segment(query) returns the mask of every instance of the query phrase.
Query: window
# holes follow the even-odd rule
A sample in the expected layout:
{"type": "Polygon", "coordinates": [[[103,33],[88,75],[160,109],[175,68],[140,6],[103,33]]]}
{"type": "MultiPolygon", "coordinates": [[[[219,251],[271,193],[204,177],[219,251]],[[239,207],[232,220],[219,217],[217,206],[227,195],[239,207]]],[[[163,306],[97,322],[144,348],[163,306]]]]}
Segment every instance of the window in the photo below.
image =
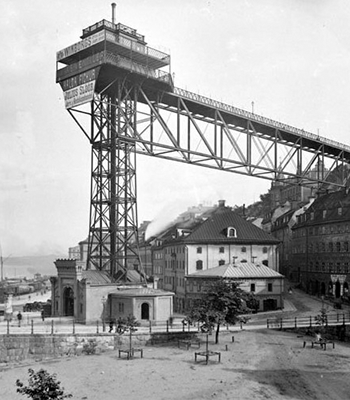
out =
{"type": "Polygon", "coordinates": [[[336,244],[336,251],[339,252],[341,251],[341,244],[342,243],[338,242],[336,244]]]}
{"type": "Polygon", "coordinates": [[[201,260],[197,260],[196,263],[196,270],[202,270],[203,268],[203,261],[201,260]]]}
{"type": "Polygon", "coordinates": [[[272,283],[268,283],[268,292],[272,292],[273,291],[273,287],[272,283]]]}
{"type": "Polygon", "coordinates": [[[124,303],[118,303],[119,314],[120,313],[124,313],[124,303]]]}
{"type": "Polygon", "coordinates": [[[314,212],[311,212],[310,215],[310,220],[314,220],[314,212]]]}
{"type": "Polygon", "coordinates": [[[332,273],[333,271],[333,263],[331,262],[329,262],[329,273],[332,273]]]}
{"type": "Polygon", "coordinates": [[[232,227],[228,227],[230,228],[227,228],[227,237],[236,237],[236,229],[232,227]]]}
{"type": "Polygon", "coordinates": [[[246,247],[242,247],[241,250],[241,252],[244,252],[242,253],[246,252],[246,247]]]}
{"type": "Polygon", "coordinates": [[[324,220],[326,218],[327,212],[326,210],[323,210],[323,214],[322,215],[324,220]]]}
{"type": "Polygon", "coordinates": [[[250,290],[251,292],[255,292],[255,283],[252,283],[250,286],[250,290]]]}
{"type": "Polygon", "coordinates": [[[267,247],[263,247],[263,253],[267,253],[268,251],[267,247]]]}
{"type": "Polygon", "coordinates": [[[342,207],[338,207],[338,215],[341,216],[342,214],[342,207]]]}
{"type": "Polygon", "coordinates": [[[225,264],[225,260],[221,259],[220,261],[219,259],[219,266],[220,266],[225,264]]]}
{"type": "Polygon", "coordinates": [[[333,243],[331,242],[329,242],[328,247],[329,252],[333,252],[333,243]]]}
{"type": "Polygon", "coordinates": [[[219,249],[219,253],[224,253],[225,252],[225,248],[224,247],[220,247],[219,249]]]}
{"type": "Polygon", "coordinates": [[[344,245],[344,251],[347,252],[348,252],[349,248],[349,246],[348,242],[344,242],[343,247],[344,245]]]}
{"type": "Polygon", "coordinates": [[[201,254],[202,252],[202,247],[197,247],[197,254],[201,254]]]}

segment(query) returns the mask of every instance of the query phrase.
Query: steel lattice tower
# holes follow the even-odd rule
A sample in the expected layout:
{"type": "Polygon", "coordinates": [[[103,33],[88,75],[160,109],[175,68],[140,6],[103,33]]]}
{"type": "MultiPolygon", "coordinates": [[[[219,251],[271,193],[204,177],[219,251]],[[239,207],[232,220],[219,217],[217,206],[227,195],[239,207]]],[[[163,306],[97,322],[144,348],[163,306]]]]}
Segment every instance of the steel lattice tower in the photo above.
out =
{"type": "Polygon", "coordinates": [[[171,74],[158,69],[165,67],[170,68],[170,56],[164,53],[147,47],[143,36],[127,26],[104,20],[83,30],[81,41],[57,53],[57,80],[63,88],[66,108],[89,139],[92,148],[91,159],[92,170],[91,177],[91,193],[87,269],[106,270],[115,281],[124,280],[128,267],[137,265],[141,269],[138,247],[137,197],[136,190],[136,158],[135,145],[137,137],[136,120],[138,96],[141,86],[158,87],[163,90],[172,90],[171,74]],[[85,129],[80,118],[89,118],[89,130],[85,129]],[[90,110],[83,109],[90,103],[90,110]],[[59,68],[59,64],[65,64],[65,68],[59,68]]]}
{"type": "Polygon", "coordinates": [[[115,277],[121,278],[126,270],[129,263],[138,260],[137,229],[138,229],[136,191],[136,160],[135,145],[132,139],[132,120],[134,113],[134,102],[123,87],[121,82],[118,82],[117,91],[111,95],[96,95],[92,105],[93,109],[92,113],[94,128],[94,133],[91,138],[92,150],[92,168],[90,230],[90,236],[88,254],[88,267],[93,266],[101,270],[108,270],[115,277]]]}

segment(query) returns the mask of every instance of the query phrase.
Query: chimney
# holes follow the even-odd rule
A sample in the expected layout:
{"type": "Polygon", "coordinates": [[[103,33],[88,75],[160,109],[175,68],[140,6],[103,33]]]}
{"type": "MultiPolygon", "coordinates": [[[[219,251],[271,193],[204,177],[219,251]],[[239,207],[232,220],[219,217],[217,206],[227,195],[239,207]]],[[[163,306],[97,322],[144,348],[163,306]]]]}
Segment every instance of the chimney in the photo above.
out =
{"type": "Polygon", "coordinates": [[[113,3],[111,4],[112,8],[112,23],[115,24],[115,13],[116,3],[113,3]]]}
{"type": "Polygon", "coordinates": [[[158,283],[159,279],[158,277],[154,277],[153,282],[153,289],[158,289],[158,283]]]}
{"type": "Polygon", "coordinates": [[[225,200],[219,200],[218,202],[218,206],[221,207],[225,207],[225,200]]]}

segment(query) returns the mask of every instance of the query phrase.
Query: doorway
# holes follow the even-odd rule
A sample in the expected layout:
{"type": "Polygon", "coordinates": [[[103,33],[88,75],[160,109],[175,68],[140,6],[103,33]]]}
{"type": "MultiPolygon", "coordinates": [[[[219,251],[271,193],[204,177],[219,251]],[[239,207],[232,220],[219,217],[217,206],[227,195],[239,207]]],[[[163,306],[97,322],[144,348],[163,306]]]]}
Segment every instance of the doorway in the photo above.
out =
{"type": "Polygon", "coordinates": [[[63,314],[66,316],[74,316],[74,293],[72,288],[71,287],[67,287],[64,289],[63,296],[63,314]]]}
{"type": "Polygon", "coordinates": [[[149,303],[142,303],[141,308],[141,319],[144,320],[149,320],[149,303]]]}

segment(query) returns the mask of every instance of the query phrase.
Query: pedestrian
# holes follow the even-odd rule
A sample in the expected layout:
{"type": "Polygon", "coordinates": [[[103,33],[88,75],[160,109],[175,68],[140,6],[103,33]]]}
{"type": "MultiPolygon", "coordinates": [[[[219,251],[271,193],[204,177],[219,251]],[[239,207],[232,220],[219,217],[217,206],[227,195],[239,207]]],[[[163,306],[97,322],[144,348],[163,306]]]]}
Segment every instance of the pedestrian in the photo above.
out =
{"type": "Polygon", "coordinates": [[[109,323],[109,333],[111,333],[113,331],[114,323],[112,319],[111,319],[109,323]]]}
{"type": "Polygon", "coordinates": [[[45,313],[44,308],[41,312],[41,316],[43,323],[45,320],[45,313]]]}
{"type": "Polygon", "coordinates": [[[17,316],[18,324],[19,328],[21,325],[22,316],[21,312],[18,312],[17,316]]]}

